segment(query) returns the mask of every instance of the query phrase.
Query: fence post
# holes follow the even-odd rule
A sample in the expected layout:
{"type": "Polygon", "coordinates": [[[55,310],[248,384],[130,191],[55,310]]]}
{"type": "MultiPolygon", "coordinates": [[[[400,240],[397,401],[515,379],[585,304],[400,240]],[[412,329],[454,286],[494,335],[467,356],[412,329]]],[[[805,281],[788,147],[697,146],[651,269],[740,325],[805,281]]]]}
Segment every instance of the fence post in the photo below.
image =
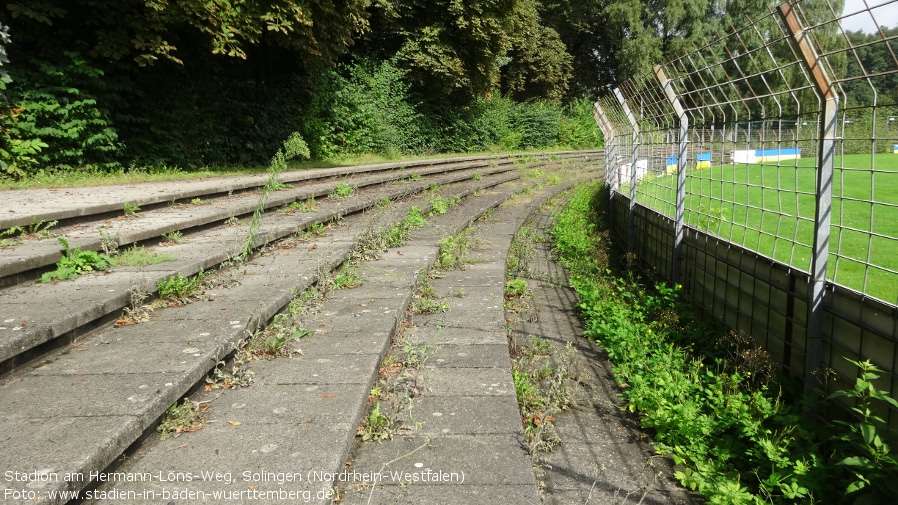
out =
{"type": "Polygon", "coordinates": [[[654,65],[654,71],[656,76],[679,120],[680,127],[677,166],[677,186],[675,206],[675,235],[672,271],[672,281],[676,284],[682,283],[681,274],[682,260],[682,249],[685,232],[684,224],[685,218],[685,198],[687,154],[689,119],[673,87],[672,81],[668,79],[660,65],[654,65]]]}
{"type": "Polygon", "coordinates": [[[614,161],[616,157],[617,144],[614,127],[597,101],[594,105],[594,118],[602,131],[604,136],[605,166],[605,179],[607,184],[610,179],[611,192],[619,192],[619,176],[616,169],[614,161]]]}
{"type": "Polygon", "coordinates": [[[637,176],[636,177],[639,141],[639,126],[634,115],[630,109],[624,97],[619,88],[615,88],[613,91],[628,119],[632,129],[632,140],[633,148],[632,161],[630,165],[630,197],[628,219],[628,253],[635,253],[635,208],[637,176]]]}
{"type": "Polygon", "coordinates": [[[808,333],[804,379],[806,393],[812,390],[815,379],[813,374],[822,362],[822,335],[824,300],[831,225],[834,160],[837,134],[839,98],[831,81],[822,65],[823,61],[817,54],[811,42],[809,33],[801,24],[792,4],[787,2],[778,7],[778,11],[790,35],[790,40],[812,77],[818,95],[823,101],[817,150],[816,201],[813,246],[810,270],[808,333]]]}

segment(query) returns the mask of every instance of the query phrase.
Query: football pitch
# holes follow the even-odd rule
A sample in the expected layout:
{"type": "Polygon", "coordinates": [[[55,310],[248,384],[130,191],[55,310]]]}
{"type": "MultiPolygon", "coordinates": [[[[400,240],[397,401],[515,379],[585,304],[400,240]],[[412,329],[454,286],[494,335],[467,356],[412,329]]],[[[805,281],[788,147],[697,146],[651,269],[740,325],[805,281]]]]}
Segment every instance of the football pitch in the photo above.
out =
{"type": "MultiPolygon", "coordinates": [[[[815,186],[816,158],[804,158],[760,164],[726,163],[688,172],[686,190],[686,222],[690,226],[707,231],[746,248],[805,271],[809,271],[816,205],[815,186]]],[[[898,302],[898,275],[885,270],[898,271],[898,154],[854,154],[835,157],[835,166],[829,251],[828,278],[832,281],[894,304],[898,302]]],[[[637,202],[673,217],[676,174],[644,177],[637,186],[637,202]]],[[[629,189],[622,186],[620,191],[628,195],[629,189]]]]}

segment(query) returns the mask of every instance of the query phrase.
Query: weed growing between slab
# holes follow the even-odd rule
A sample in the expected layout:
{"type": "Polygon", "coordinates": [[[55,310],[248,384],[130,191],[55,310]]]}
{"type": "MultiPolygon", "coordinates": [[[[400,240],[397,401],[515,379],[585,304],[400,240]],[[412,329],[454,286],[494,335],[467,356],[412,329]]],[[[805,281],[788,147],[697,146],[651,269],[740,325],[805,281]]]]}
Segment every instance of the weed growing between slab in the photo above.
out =
{"type": "Polygon", "coordinates": [[[386,231],[381,238],[386,248],[400,247],[406,243],[410,237],[411,231],[421,228],[426,225],[427,221],[419,207],[413,205],[402,222],[386,231]]]}
{"type": "Polygon", "coordinates": [[[541,240],[539,235],[534,227],[528,223],[524,223],[518,230],[513,237],[506,262],[506,276],[510,278],[521,277],[531,277],[532,273],[529,264],[535,253],[534,243],[541,240]]]}
{"type": "Polygon", "coordinates": [[[525,279],[516,277],[507,281],[504,288],[504,307],[506,311],[516,314],[531,310],[532,293],[525,279]]]}
{"type": "Polygon", "coordinates": [[[300,240],[308,240],[312,238],[316,238],[321,237],[325,235],[327,231],[327,227],[325,224],[318,222],[309,224],[305,230],[297,235],[300,240]]]}
{"type": "Polygon", "coordinates": [[[339,290],[342,289],[350,289],[355,288],[361,285],[360,278],[357,271],[357,264],[350,262],[346,262],[333,274],[333,289],[339,290]]]}
{"type": "Polygon", "coordinates": [[[420,208],[412,206],[403,221],[386,230],[380,231],[369,229],[364,232],[353,247],[350,256],[354,261],[370,260],[379,258],[387,249],[404,245],[409,239],[413,230],[423,227],[427,222],[420,208]]]}
{"type": "Polygon", "coordinates": [[[163,241],[160,245],[175,245],[184,243],[185,240],[181,232],[177,230],[173,230],[162,235],[163,241]]]}
{"type": "Polygon", "coordinates": [[[743,335],[698,322],[680,300],[680,286],[645,287],[634,275],[620,272],[609,258],[610,246],[604,212],[606,195],[598,182],[577,187],[567,208],[556,216],[553,232],[557,249],[570,272],[570,282],[580,297],[579,309],[585,321],[585,334],[606,348],[630,411],[640,411],[642,426],[655,430],[655,449],[683,466],[675,475],[686,486],[705,495],[711,503],[887,503],[898,494],[898,455],[895,450],[894,434],[877,414],[885,408],[898,408],[898,402],[874,386],[882,371],[868,362],[852,362],[859,370],[854,386],[829,396],[848,398],[854,417],[850,422],[807,422],[801,404],[813,403],[813,398],[787,402],[767,356],[743,335]]]}
{"type": "Polygon", "coordinates": [[[124,216],[128,218],[136,218],[141,210],[141,207],[135,202],[125,202],[123,205],[124,216]]]}
{"type": "Polygon", "coordinates": [[[350,196],[354,192],[354,188],[349,184],[345,182],[341,182],[336,185],[334,189],[328,196],[329,198],[336,199],[344,199],[350,196]]]}
{"type": "Polygon", "coordinates": [[[431,277],[422,269],[417,275],[415,297],[409,310],[413,314],[433,314],[446,311],[449,307],[447,303],[441,299],[430,284],[431,277]]]}
{"type": "Polygon", "coordinates": [[[439,250],[435,266],[437,269],[445,271],[450,270],[462,269],[464,265],[470,263],[470,259],[466,256],[475,243],[475,237],[476,229],[469,227],[453,235],[441,239],[439,243],[439,250]]]}
{"type": "Polygon", "coordinates": [[[279,314],[272,323],[256,333],[250,340],[249,350],[252,354],[270,359],[280,356],[287,357],[302,353],[301,350],[289,347],[288,343],[313,335],[313,332],[298,325],[290,324],[285,321],[283,315],[279,314]]]}
{"type": "Polygon", "coordinates": [[[391,439],[395,435],[408,430],[418,429],[422,426],[413,416],[415,398],[423,394],[423,387],[420,383],[422,370],[430,354],[434,351],[432,347],[409,342],[407,338],[408,322],[403,320],[393,339],[390,350],[381,362],[376,383],[370,392],[368,414],[357,430],[357,436],[363,441],[381,441],[391,439]]]}
{"type": "Polygon", "coordinates": [[[104,254],[110,257],[119,253],[120,234],[118,232],[112,233],[106,228],[100,228],[99,231],[101,238],[101,248],[104,254]]]}
{"type": "Polygon", "coordinates": [[[44,273],[39,281],[45,283],[54,280],[71,280],[76,278],[80,275],[91,272],[107,270],[112,267],[113,263],[112,259],[107,255],[93,251],[86,251],[79,248],[71,248],[66,238],[58,237],[59,242],[62,247],[62,257],[57,263],[54,271],[44,273]]]}
{"type": "Polygon", "coordinates": [[[241,252],[234,260],[242,263],[250,258],[254,249],[256,237],[266,206],[269,194],[273,191],[283,190],[286,186],[277,180],[278,176],[287,169],[287,160],[295,158],[308,158],[310,154],[308,147],[299,133],[293,133],[284,143],[272,159],[268,169],[268,178],[263,188],[255,210],[251,219],[241,252]]]}
{"type": "Polygon", "coordinates": [[[317,212],[319,209],[317,202],[314,197],[310,197],[303,202],[295,201],[279,209],[279,212],[287,215],[291,215],[296,212],[308,213],[311,212],[317,212]]]}
{"type": "Polygon", "coordinates": [[[255,374],[249,367],[251,363],[259,359],[270,360],[281,357],[291,357],[302,354],[302,350],[293,344],[304,338],[313,336],[314,332],[305,328],[302,322],[303,316],[314,313],[331,288],[322,288],[320,279],[317,284],[308,288],[301,293],[295,293],[285,310],[274,316],[269,324],[252,332],[248,337],[237,345],[232,357],[229,361],[220,360],[207,377],[205,390],[241,388],[251,386],[255,374]]]}
{"type": "Polygon", "coordinates": [[[555,417],[559,412],[576,407],[570,388],[571,382],[580,380],[575,361],[575,351],[569,343],[561,353],[547,340],[532,335],[530,342],[522,347],[516,345],[510,336],[510,350],[512,358],[512,374],[525,432],[532,456],[536,458],[539,453],[549,452],[562,443],[554,428],[555,417]]]}
{"type": "Polygon", "coordinates": [[[114,326],[125,326],[137,324],[148,321],[150,312],[158,308],[157,303],[145,304],[149,296],[140,285],[134,285],[129,289],[130,301],[130,306],[123,309],[122,315],[115,321],[114,326]]]}
{"type": "Polygon", "coordinates": [[[196,275],[185,277],[179,272],[174,275],[167,277],[156,282],[157,294],[159,298],[167,302],[168,305],[175,306],[184,305],[196,300],[202,299],[202,294],[204,287],[204,282],[210,275],[201,269],[196,275]]]}
{"type": "Polygon", "coordinates": [[[441,195],[433,193],[429,200],[431,208],[429,215],[433,216],[446,214],[451,208],[457,205],[461,201],[461,197],[445,198],[441,195]]]}
{"type": "Polygon", "coordinates": [[[111,258],[112,261],[115,266],[131,266],[140,267],[170,261],[178,259],[174,254],[149,251],[143,246],[133,246],[120,252],[111,258]]]}
{"type": "Polygon", "coordinates": [[[156,429],[160,434],[160,439],[164,440],[173,436],[177,436],[183,433],[196,431],[201,429],[205,426],[208,414],[208,404],[195,402],[185,398],[180,405],[176,403],[169,408],[164,415],[162,420],[156,429]]]}
{"type": "Polygon", "coordinates": [[[59,223],[56,220],[48,221],[34,217],[28,226],[14,226],[0,232],[0,249],[21,244],[24,239],[45,239],[54,237],[56,235],[50,230],[59,223]]]}

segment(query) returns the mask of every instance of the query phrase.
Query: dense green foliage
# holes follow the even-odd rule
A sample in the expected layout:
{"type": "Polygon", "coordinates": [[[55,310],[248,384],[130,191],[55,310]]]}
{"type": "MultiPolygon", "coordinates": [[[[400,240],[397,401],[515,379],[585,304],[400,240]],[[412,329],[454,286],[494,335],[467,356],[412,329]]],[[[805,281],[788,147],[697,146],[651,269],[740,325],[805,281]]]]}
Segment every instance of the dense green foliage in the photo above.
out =
{"type": "MultiPolygon", "coordinates": [[[[300,131],[316,159],[372,152],[389,156],[435,152],[599,146],[596,135],[586,133],[592,96],[651,64],[710,38],[737,21],[766,10],[769,0],[355,0],[240,0],[118,0],[17,0],[0,8],[0,73],[0,118],[0,174],[15,177],[68,170],[123,171],[148,166],[188,169],[225,165],[262,166],[290,134],[300,131]]],[[[823,8],[808,1],[808,12],[823,8]]]]}
{"type": "Polygon", "coordinates": [[[557,216],[553,233],[564,263],[570,270],[570,282],[578,294],[587,334],[607,350],[630,411],[638,411],[643,426],[654,429],[656,451],[671,456],[683,469],[676,474],[683,484],[705,495],[711,503],[887,503],[898,491],[895,435],[877,414],[885,408],[898,408],[898,403],[873,385],[882,372],[868,362],[854,363],[860,368],[854,386],[830,396],[829,401],[847,397],[851,420],[825,424],[805,420],[801,409],[790,400],[766,353],[754,346],[748,336],[697,321],[680,301],[680,286],[647,288],[630,273],[620,274],[613,259],[605,221],[606,195],[598,183],[578,187],[568,207],[557,216]]]}
{"type": "Polygon", "coordinates": [[[147,166],[189,169],[208,166],[263,165],[291,133],[300,131],[316,159],[371,153],[392,156],[433,152],[548,147],[597,147],[599,137],[581,131],[589,112],[589,102],[578,102],[579,109],[563,104],[571,74],[571,57],[556,31],[541,18],[542,3],[537,0],[485,0],[424,2],[416,0],[273,1],[126,0],[112,3],[95,0],[22,0],[0,7],[0,119],[0,174],[15,177],[76,169],[89,172],[124,171],[147,166]]]}

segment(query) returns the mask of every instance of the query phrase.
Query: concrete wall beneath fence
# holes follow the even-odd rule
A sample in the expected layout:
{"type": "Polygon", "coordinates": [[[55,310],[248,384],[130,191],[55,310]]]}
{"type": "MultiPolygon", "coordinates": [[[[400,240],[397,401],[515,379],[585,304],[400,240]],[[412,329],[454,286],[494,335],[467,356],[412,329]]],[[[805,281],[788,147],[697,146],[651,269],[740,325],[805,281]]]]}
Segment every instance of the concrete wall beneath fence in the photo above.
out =
{"type": "MultiPolygon", "coordinates": [[[[687,228],[683,247],[682,268],[685,295],[699,311],[749,335],[768,352],[785,375],[801,380],[804,375],[805,353],[808,331],[808,274],[698,230],[687,228]]],[[[828,284],[825,295],[823,362],[837,374],[825,384],[828,392],[853,387],[857,369],[844,358],[870,361],[887,372],[875,385],[898,400],[898,310],[894,307],[860,295],[851,290],[828,284]]],[[[637,203],[634,218],[635,231],[634,258],[637,265],[657,281],[671,280],[674,237],[674,221],[637,203]]],[[[611,199],[611,232],[617,244],[626,244],[629,198],[619,193],[613,193],[611,199]]],[[[883,409],[879,414],[891,425],[898,426],[898,411],[883,409]]]]}

